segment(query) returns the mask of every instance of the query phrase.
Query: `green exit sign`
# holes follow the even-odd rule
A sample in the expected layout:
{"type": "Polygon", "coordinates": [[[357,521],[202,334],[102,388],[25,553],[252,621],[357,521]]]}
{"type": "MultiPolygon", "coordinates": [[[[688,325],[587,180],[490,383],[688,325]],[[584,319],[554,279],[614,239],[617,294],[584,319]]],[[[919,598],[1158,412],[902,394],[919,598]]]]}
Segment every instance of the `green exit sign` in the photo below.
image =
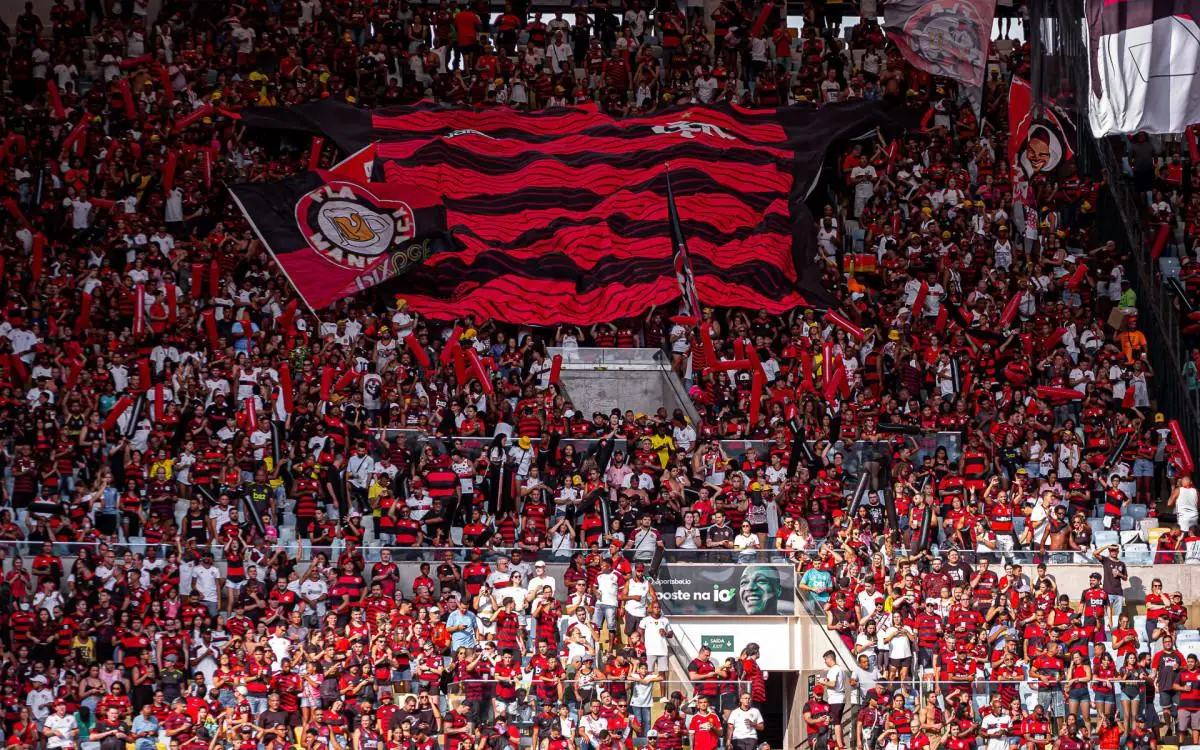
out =
{"type": "Polygon", "coordinates": [[[708,647],[713,653],[733,653],[735,650],[734,641],[734,637],[730,635],[703,635],[701,638],[701,646],[708,647]]]}

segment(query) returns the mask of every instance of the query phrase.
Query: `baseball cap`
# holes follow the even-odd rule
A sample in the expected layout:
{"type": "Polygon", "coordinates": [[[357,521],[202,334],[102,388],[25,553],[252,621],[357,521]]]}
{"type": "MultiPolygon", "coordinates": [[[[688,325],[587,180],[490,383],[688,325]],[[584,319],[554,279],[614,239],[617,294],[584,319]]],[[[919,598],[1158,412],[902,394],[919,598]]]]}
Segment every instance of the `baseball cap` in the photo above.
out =
{"type": "Polygon", "coordinates": [[[654,729],[649,729],[646,734],[647,739],[658,739],[659,733],[654,729]]]}

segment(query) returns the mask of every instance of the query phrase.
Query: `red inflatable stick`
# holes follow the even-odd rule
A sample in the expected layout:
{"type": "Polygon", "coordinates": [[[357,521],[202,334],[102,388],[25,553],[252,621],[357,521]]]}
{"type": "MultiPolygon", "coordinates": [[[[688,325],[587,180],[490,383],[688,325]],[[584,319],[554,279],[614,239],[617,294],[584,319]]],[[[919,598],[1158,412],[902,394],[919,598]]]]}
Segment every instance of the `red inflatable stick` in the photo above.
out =
{"type": "Polygon", "coordinates": [[[253,433],[258,431],[258,423],[256,403],[254,397],[246,397],[243,402],[246,415],[246,426],[247,432],[253,433]]]}
{"type": "Polygon", "coordinates": [[[334,388],[334,392],[340,392],[349,387],[360,377],[361,372],[352,367],[344,373],[338,380],[334,388]]]}
{"type": "Polygon", "coordinates": [[[203,293],[203,287],[202,283],[204,275],[205,264],[201,263],[191,263],[191,295],[192,299],[198,299],[202,297],[203,293]]]}
{"type": "Polygon", "coordinates": [[[1173,419],[1168,424],[1169,430],[1179,452],[1180,458],[1186,473],[1192,472],[1195,467],[1191,452],[1183,435],[1181,427],[1177,420],[1173,419]]]}
{"type": "Polygon", "coordinates": [[[839,367],[832,373],[829,382],[824,386],[823,395],[827,401],[832,401],[842,389],[842,382],[846,379],[846,375],[844,367],[839,367]]]}
{"type": "Polygon", "coordinates": [[[711,369],[718,372],[722,371],[750,369],[751,364],[748,359],[736,359],[734,360],[719,360],[715,362],[711,369]]]}
{"type": "Polygon", "coordinates": [[[202,316],[211,348],[216,349],[219,341],[217,327],[215,317],[215,310],[210,308],[203,311],[202,316]]]}
{"type": "Polygon", "coordinates": [[[143,392],[149,390],[152,382],[150,363],[149,359],[141,359],[138,364],[138,371],[140,383],[140,387],[143,392]]]}
{"type": "Polygon", "coordinates": [[[460,340],[463,332],[461,326],[455,326],[445,346],[439,356],[439,361],[444,365],[450,364],[461,350],[460,340]]]}
{"type": "Polygon", "coordinates": [[[420,367],[427,370],[431,368],[432,364],[428,354],[416,338],[415,334],[409,334],[405,339],[405,343],[413,357],[417,362],[420,367]]]}
{"type": "Polygon", "coordinates": [[[73,146],[76,141],[82,138],[88,127],[86,118],[80,120],[64,140],[62,146],[62,152],[65,153],[73,146]]]}
{"type": "Polygon", "coordinates": [[[213,154],[212,150],[206,148],[201,151],[201,167],[203,180],[206,187],[211,187],[213,171],[213,154]]]}
{"type": "Polygon", "coordinates": [[[914,319],[920,316],[924,307],[925,300],[928,294],[929,288],[927,282],[922,281],[911,307],[911,314],[914,319]]]}
{"type": "Polygon", "coordinates": [[[1159,227],[1150,251],[1150,256],[1153,260],[1157,260],[1161,255],[1169,238],[1170,232],[1170,225],[1167,223],[1162,223],[1159,227]]]}
{"type": "Polygon", "coordinates": [[[822,345],[822,363],[823,385],[827,390],[834,377],[833,354],[834,348],[832,342],[824,342],[822,345]]]}
{"type": "Polygon", "coordinates": [[[168,317],[168,324],[174,326],[177,322],[178,309],[177,296],[177,287],[173,281],[168,283],[165,289],[165,293],[167,305],[168,317]]]}
{"type": "Polygon", "coordinates": [[[718,357],[716,353],[714,344],[712,340],[710,327],[707,324],[700,327],[701,340],[704,357],[709,367],[715,367],[718,361],[718,357]]]}
{"type": "Polygon", "coordinates": [[[329,401],[331,397],[331,393],[333,385],[333,381],[335,372],[332,366],[327,365],[323,368],[321,377],[320,388],[320,397],[322,401],[329,401]]]}
{"type": "Polygon", "coordinates": [[[248,352],[253,348],[254,334],[254,326],[247,309],[244,313],[241,323],[242,335],[246,342],[248,352]]]}
{"type": "Polygon", "coordinates": [[[668,319],[673,323],[688,328],[695,326],[700,322],[700,319],[694,316],[676,315],[668,319]]]}
{"type": "Polygon", "coordinates": [[[133,331],[135,335],[140,335],[145,333],[145,288],[143,283],[139,283],[135,286],[134,301],[134,311],[133,331]]]}
{"type": "Polygon", "coordinates": [[[766,382],[766,377],[760,366],[753,372],[752,381],[749,411],[749,425],[751,429],[757,424],[761,409],[762,395],[766,382]]]}
{"type": "Polygon", "coordinates": [[[1068,289],[1074,289],[1078,287],[1081,282],[1085,279],[1087,271],[1087,266],[1083,261],[1078,261],[1074,272],[1068,278],[1065,285],[1068,289]]]}
{"type": "Polygon", "coordinates": [[[177,120],[172,128],[176,132],[180,132],[191,125],[201,121],[204,117],[209,117],[214,113],[214,108],[210,105],[204,105],[204,106],[177,120]]]}
{"type": "Polygon", "coordinates": [[[999,322],[1001,329],[1010,326],[1017,316],[1023,292],[1018,291],[1012,297],[1006,305],[1001,315],[999,322]]]}
{"type": "Polygon", "coordinates": [[[116,402],[100,427],[105,430],[111,430],[115,428],[120,417],[132,404],[134,400],[132,396],[124,396],[116,402]]]}
{"type": "Polygon", "coordinates": [[[934,329],[939,334],[943,332],[948,320],[948,309],[946,305],[941,305],[937,316],[935,320],[934,329]]]}
{"type": "Polygon", "coordinates": [[[1037,386],[1035,390],[1038,397],[1049,401],[1069,401],[1082,400],[1084,394],[1073,388],[1046,386],[1037,386]]]}
{"type": "Polygon", "coordinates": [[[733,340],[734,358],[736,360],[746,360],[744,339],[738,337],[733,340]]]}
{"type": "Polygon", "coordinates": [[[477,351],[473,347],[469,347],[465,350],[470,366],[471,374],[479,380],[485,394],[492,395],[493,389],[489,375],[478,355],[477,351]]]}
{"type": "Polygon", "coordinates": [[[126,111],[127,117],[131,120],[138,120],[138,111],[133,96],[131,87],[128,79],[122,78],[119,82],[123,104],[126,111]]]}
{"type": "Polygon", "coordinates": [[[1064,327],[1059,327],[1042,343],[1044,351],[1051,351],[1062,341],[1068,330],[1064,327]]]}
{"type": "Polygon", "coordinates": [[[215,259],[210,262],[208,280],[209,294],[210,298],[215,298],[219,296],[220,290],[220,268],[218,263],[215,259]]]}
{"type": "Polygon", "coordinates": [[[163,177],[162,179],[165,192],[170,193],[174,187],[175,183],[175,176],[177,168],[177,154],[173,151],[169,151],[166,157],[163,169],[163,177]]]}
{"type": "Polygon", "coordinates": [[[91,326],[91,317],[90,317],[93,299],[91,294],[84,292],[80,298],[80,310],[76,322],[74,330],[74,335],[78,337],[82,336],[91,326]]]}
{"type": "Polygon", "coordinates": [[[127,70],[151,63],[153,60],[153,56],[149,53],[137,57],[124,59],[118,63],[119,68],[123,70],[127,70]]]}
{"type": "Polygon", "coordinates": [[[75,388],[84,365],[84,360],[80,357],[71,364],[65,386],[66,391],[70,392],[75,388]]]}
{"type": "Polygon", "coordinates": [[[298,309],[298,300],[293,299],[286,305],[279,318],[279,328],[285,337],[291,336],[293,328],[294,317],[298,309]]]}
{"type": "Polygon", "coordinates": [[[552,359],[552,363],[549,381],[551,385],[556,385],[560,382],[562,362],[563,360],[562,356],[556,354],[552,359]]]}
{"type": "Polygon", "coordinates": [[[863,329],[853,323],[835,311],[830,309],[824,316],[826,321],[842,330],[855,339],[861,341],[866,337],[863,329]]]}
{"type": "Polygon", "coordinates": [[[280,387],[282,395],[284,410],[289,414],[294,411],[293,383],[289,365],[286,362],[281,365],[279,372],[280,378],[280,387]]]}
{"type": "Polygon", "coordinates": [[[168,105],[174,101],[174,93],[172,80],[168,68],[161,65],[158,69],[160,84],[163,89],[164,100],[168,105]]]}
{"type": "Polygon", "coordinates": [[[53,78],[46,80],[46,86],[48,98],[52,112],[56,120],[66,120],[66,111],[62,101],[60,92],[53,78]]]}

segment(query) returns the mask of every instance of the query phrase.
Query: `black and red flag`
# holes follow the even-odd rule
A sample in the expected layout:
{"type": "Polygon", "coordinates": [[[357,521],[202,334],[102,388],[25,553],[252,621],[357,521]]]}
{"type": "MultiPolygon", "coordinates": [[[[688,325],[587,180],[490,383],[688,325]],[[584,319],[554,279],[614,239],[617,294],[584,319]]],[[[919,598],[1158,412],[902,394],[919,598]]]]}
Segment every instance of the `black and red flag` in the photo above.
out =
{"type": "Polygon", "coordinates": [[[671,238],[674,250],[673,262],[682,297],[681,313],[700,321],[702,312],[691,262],[675,202],[671,182],[671,178],[669,168],[666,173],[668,210],[671,227],[671,238]]]}
{"type": "Polygon", "coordinates": [[[1200,119],[1200,0],[1085,0],[1086,36],[1090,66],[1089,118],[1095,137],[1121,133],[1177,133],[1200,119]]]}
{"type": "Polygon", "coordinates": [[[448,226],[463,248],[435,255],[401,282],[411,307],[432,318],[447,319],[467,314],[529,324],[587,324],[640,315],[652,305],[664,306],[679,298],[675,232],[685,235],[697,297],[712,305],[760,308],[776,314],[804,305],[829,306],[815,259],[815,226],[803,200],[814,185],[827,151],[840,139],[872,135],[876,126],[893,122],[878,104],[853,102],[816,109],[747,110],[730,106],[688,106],[641,117],[614,119],[587,105],[530,113],[509,110],[447,107],[426,103],[379,112],[373,117],[377,159],[386,182],[443,194],[448,226]],[[667,163],[672,171],[668,201],[667,163]]]}
{"type": "Polygon", "coordinates": [[[309,307],[315,310],[411,271],[432,255],[455,247],[447,231],[440,196],[416,188],[362,182],[337,173],[317,170],[272,183],[243,184],[230,189],[256,233],[309,307]]]}
{"type": "Polygon", "coordinates": [[[995,9],[996,0],[883,0],[884,28],[909,63],[931,74],[953,78],[972,86],[978,86],[983,83],[995,9]]]}

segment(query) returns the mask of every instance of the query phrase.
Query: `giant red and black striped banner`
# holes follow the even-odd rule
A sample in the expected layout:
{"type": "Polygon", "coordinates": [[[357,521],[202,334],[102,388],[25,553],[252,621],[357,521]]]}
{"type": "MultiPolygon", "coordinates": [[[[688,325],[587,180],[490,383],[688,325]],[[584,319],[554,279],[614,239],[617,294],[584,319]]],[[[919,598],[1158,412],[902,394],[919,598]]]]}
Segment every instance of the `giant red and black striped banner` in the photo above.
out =
{"type": "Polygon", "coordinates": [[[433,256],[399,282],[412,308],[434,318],[451,319],[467,314],[529,324],[590,323],[640,315],[652,305],[664,306],[679,298],[667,197],[666,171],[669,166],[674,197],[690,253],[699,297],[707,304],[766,309],[775,314],[798,306],[827,304],[815,263],[815,226],[803,201],[815,182],[827,150],[838,140],[868,135],[889,119],[876,104],[853,102],[819,109],[746,110],[729,106],[678,108],[649,116],[616,120],[588,105],[530,113],[506,109],[453,108],[427,103],[377,112],[373,118],[377,157],[387,184],[443,195],[447,225],[462,246],[433,256]]]}

